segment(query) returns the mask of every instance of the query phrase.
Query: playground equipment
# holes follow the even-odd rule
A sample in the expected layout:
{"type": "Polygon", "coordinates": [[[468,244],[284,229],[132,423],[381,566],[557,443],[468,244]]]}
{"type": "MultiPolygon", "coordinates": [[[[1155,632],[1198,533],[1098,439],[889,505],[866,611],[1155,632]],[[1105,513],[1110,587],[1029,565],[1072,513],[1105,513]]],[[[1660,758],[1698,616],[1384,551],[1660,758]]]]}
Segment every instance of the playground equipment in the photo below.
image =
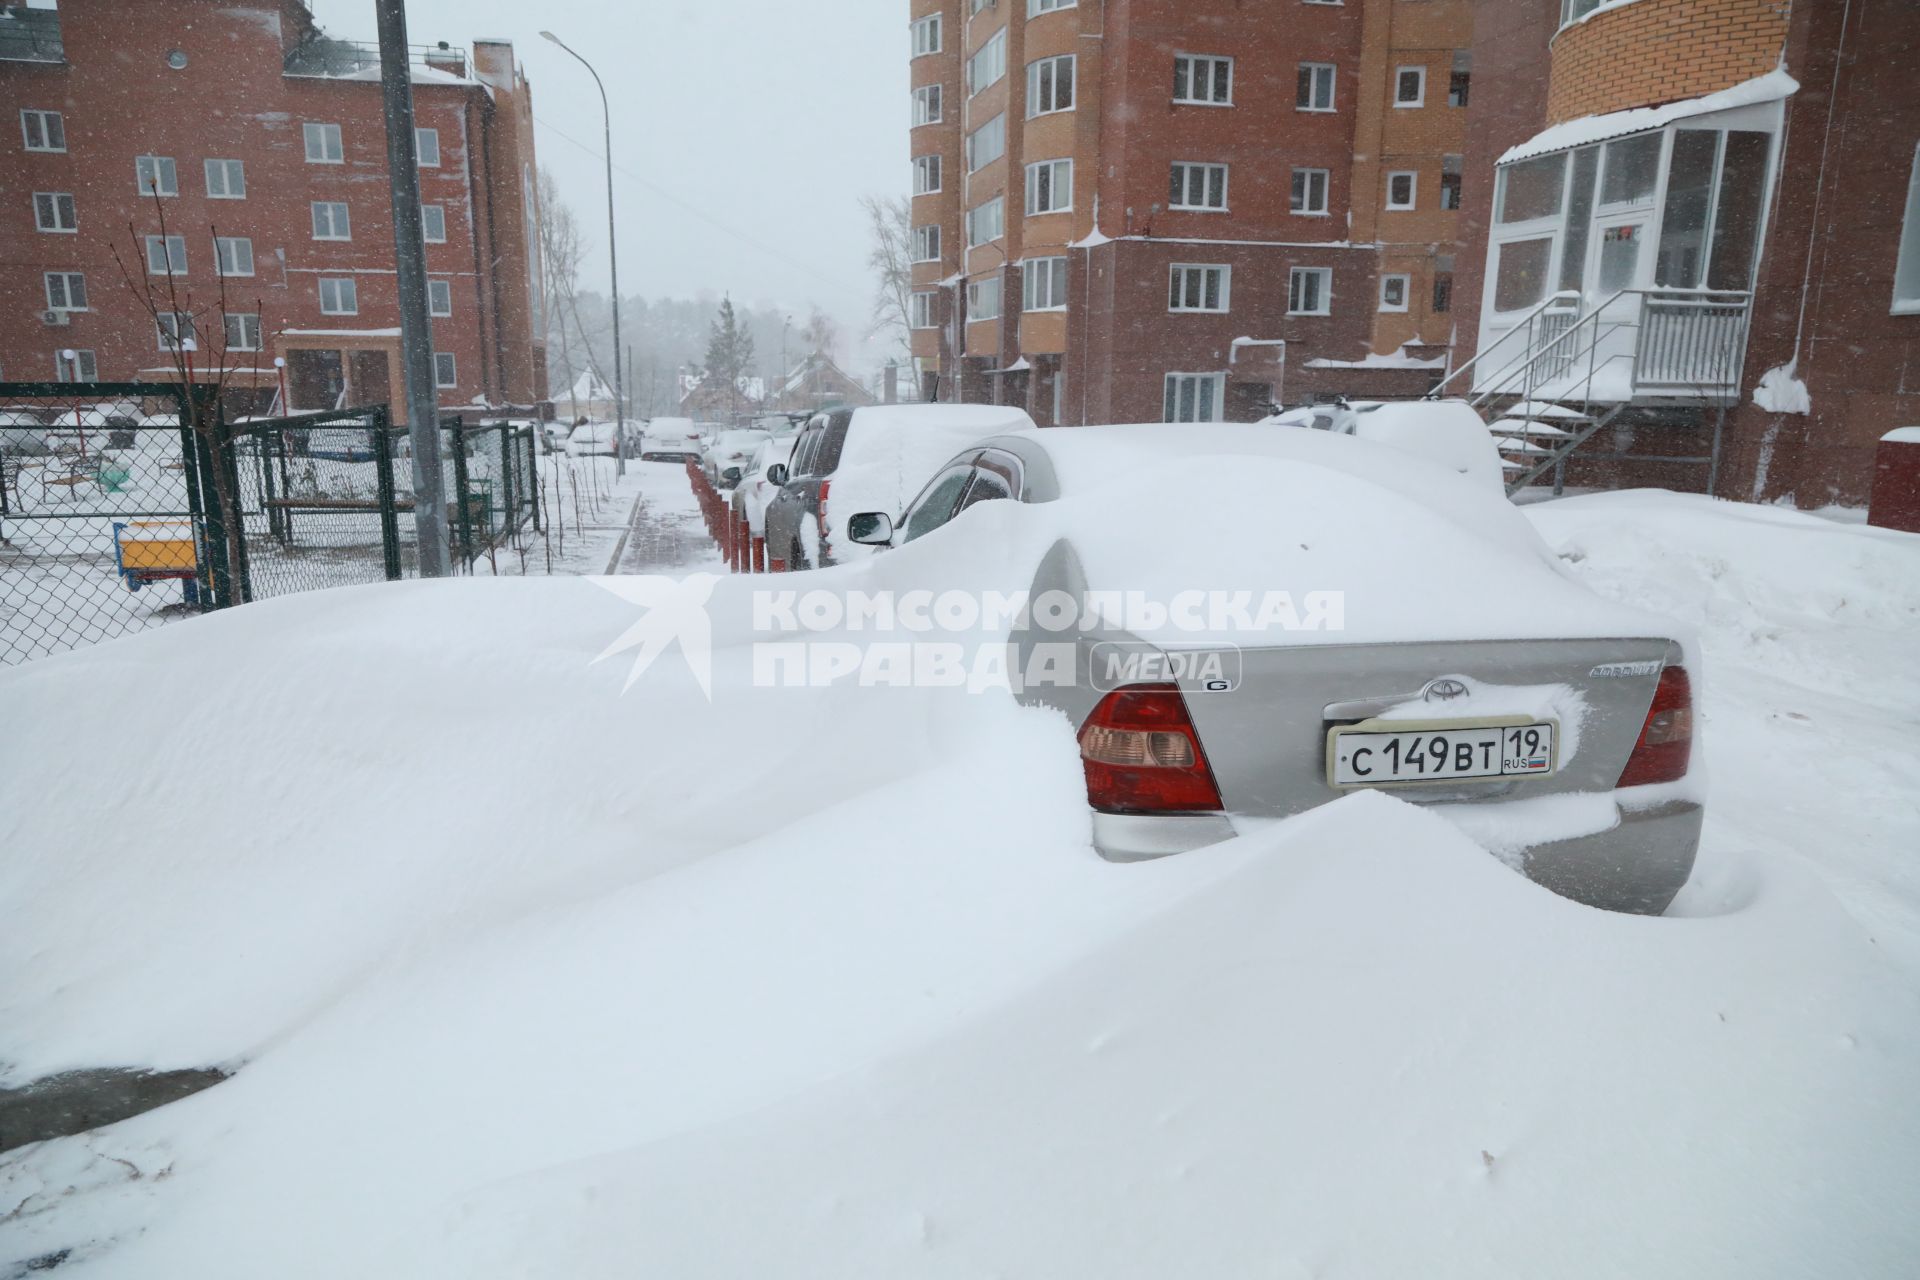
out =
{"type": "Polygon", "coordinates": [[[183,601],[191,606],[199,603],[199,566],[193,521],[185,519],[157,519],[113,523],[117,572],[126,582],[130,591],[137,592],[147,585],[163,581],[180,581],[183,585],[183,601]]]}

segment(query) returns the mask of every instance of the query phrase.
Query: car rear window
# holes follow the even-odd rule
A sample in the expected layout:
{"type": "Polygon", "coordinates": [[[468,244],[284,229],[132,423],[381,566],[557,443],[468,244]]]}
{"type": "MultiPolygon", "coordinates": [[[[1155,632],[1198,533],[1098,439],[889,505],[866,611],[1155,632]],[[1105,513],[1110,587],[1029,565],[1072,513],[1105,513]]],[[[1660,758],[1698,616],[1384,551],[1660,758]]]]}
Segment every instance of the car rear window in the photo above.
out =
{"type": "Polygon", "coordinates": [[[822,476],[830,476],[837,470],[846,439],[851,413],[843,411],[832,415],[820,436],[808,474],[822,476]]]}

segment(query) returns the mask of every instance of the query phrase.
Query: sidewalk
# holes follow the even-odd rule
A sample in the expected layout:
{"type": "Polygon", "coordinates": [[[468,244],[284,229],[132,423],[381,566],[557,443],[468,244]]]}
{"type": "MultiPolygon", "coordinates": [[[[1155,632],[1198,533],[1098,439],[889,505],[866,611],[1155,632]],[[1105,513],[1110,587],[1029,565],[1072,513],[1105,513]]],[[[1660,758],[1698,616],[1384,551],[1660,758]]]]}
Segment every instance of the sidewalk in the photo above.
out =
{"type": "Polygon", "coordinates": [[[698,571],[725,573],[728,568],[717,546],[709,538],[684,467],[681,463],[638,462],[629,464],[629,479],[636,469],[641,473],[637,498],[633,506],[626,541],[611,571],[618,574],[657,574],[677,576],[698,571]]]}

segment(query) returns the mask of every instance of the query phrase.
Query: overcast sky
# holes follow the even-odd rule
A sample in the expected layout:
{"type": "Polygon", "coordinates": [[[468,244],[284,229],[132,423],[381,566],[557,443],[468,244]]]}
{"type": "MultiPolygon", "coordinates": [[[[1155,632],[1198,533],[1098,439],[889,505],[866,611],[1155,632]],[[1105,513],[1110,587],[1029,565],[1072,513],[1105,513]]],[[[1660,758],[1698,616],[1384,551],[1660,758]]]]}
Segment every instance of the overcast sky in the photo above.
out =
{"type": "MultiPolygon", "coordinates": [[[[552,171],[594,245],[584,278],[605,288],[605,190],[600,102],[591,79],[566,53],[538,36],[544,26],[590,60],[605,82],[611,107],[622,293],[690,297],[702,290],[731,292],[736,300],[785,306],[802,322],[809,302],[817,302],[838,319],[850,356],[864,364],[854,343],[867,329],[873,285],[865,263],[867,240],[858,201],[865,194],[899,194],[906,188],[908,71],[905,6],[864,0],[820,6],[775,0],[408,0],[409,38],[413,44],[510,39],[532,84],[540,165],[552,171]]],[[[373,0],[308,0],[319,22],[337,38],[376,39],[373,0]]]]}

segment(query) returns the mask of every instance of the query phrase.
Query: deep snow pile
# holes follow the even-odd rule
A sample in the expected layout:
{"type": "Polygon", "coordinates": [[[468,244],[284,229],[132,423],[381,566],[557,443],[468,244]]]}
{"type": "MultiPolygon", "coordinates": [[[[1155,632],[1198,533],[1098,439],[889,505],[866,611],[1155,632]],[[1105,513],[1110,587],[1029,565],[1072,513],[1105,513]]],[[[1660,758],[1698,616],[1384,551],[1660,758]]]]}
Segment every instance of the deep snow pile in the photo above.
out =
{"type": "MultiPolygon", "coordinates": [[[[1705,633],[1707,746],[1717,776],[1711,842],[1682,918],[1643,920],[1580,909],[1521,880],[1431,813],[1365,794],[1207,851],[1118,867],[1091,854],[1070,726],[965,689],[747,690],[743,581],[714,585],[714,705],[670,654],[621,698],[626,655],[591,666],[636,610],[590,584],[561,581],[408,584],[278,600],[0,675],[0,703],[38,734],[0,738],[0,1052],[13,1082],[76,1063],[245,1064],[226,1084],[105,1131],[0,1156],[0,1276],[10,1262],[71,1250],[59,1273],[86,1276],[1085,1276],[1900,1275],[1920,1242],[1909,1208],[1920,1185],[1920,1021],[1910,798],[1919,769],[1913,648],[1920,540],[1697,500],[1630,497],[1553,503],[1528,513],[1581,578],[1637,605],[1680,611],[1705,633]]],[[[827,576],[847,586],[925,571],[962,585],[988,574],[943,536],[827,576]]],[[[1045,546],[1044,520],[996,503],[965,518],[996,521],[1015,565],[1045,546]]]]}

